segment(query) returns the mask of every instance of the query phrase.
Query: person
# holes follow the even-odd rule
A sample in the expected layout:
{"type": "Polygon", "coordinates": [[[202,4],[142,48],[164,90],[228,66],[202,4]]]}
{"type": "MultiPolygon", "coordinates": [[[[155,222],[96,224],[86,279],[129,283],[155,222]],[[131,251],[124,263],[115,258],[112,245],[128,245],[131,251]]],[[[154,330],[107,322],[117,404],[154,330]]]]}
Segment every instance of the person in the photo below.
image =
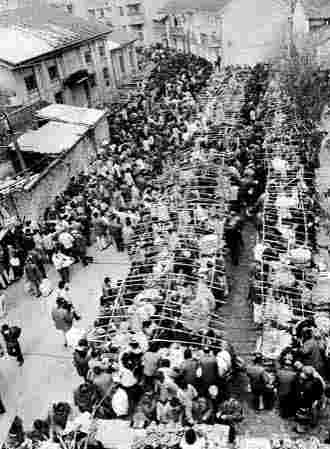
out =
{"type": "Polygon", "coordinates": [[[277,366],[275,377],[275,384],[277,391],[279,406],[280,415],[284,418],[288,418],[293,416],[295,412],[296,396],[295,398],[296,388],[297,374],[293,367],[293,356],[289,351],[283,358],[282,363],[277,366]]]}
{"type": "Polygon", "coordinates": [[[213,420],[213,405],[211,400],[205,397],[198,397],[193,400],[192,409],[192,413],[193,421],[198,424],[211,424],[213,420]]]}
{"type": "Polygon", "coordinates": [[[64,402],[60,402],[58,403],[52,404],[48,413],[47,421],[49,425],[49,430],[52,437],[56,439],[57,435],[61,434],[65,428],[70,414],[71,414],[71,407],[68,403],[64,402]]]}
{"type": "Polygon", "coordinates": [[[61,279],[64,283],[69,283],[70,274],[69,267],[72,265],[73,261],[71,258],[62,253],[62,252],[59,247],[56,247],[54,252],[52,256],[52,261],[55,268],[59,274],[61,279]]]}
{"type": "Polygon", "coordinates": [[[102,396],[106,396],[109,395],[112,385],[113,387],[114,382],[112,372],[113,374],[113,369],[110,368],[104,369],[100,366],[94,366],[93,371],[93,375],[91,379],[92,383],[97,386],[98,390],[101,392],[102,396]]]}
{"type": "Polygon", "coordinates": [[[222,424],[229,425],[230,428],[229,433],[229,442],[232,443],[235,441],[237,431],[236,426],[240,422],[244,419],[244,415],[243,408],[239,401],[232,397],[228,398],[218,409],[216,416],[216,423],[222,424]]]}
{"type": "Polygon", "coordinates": [[[4,290],[0,287],[0,318],[4,318],[5,317],[7,313],[6,306],[6,295],[4,290]]]}
{"type": "Polygon", "coordinates": [[[177,391],[176,396],[184,407],[185,411],[185,419],[188,424],[193,424],[192,411],[193,399],[197,398],[198,394],[195,388],[191,384],[187,384],[187,383],[182,375],[174,381],[178,387],[177,391]]]}
{"type": "Polygon", "coordinates": [[[27,280],[31,285],[33,294],[37,297],[41,297],[40,285],[43,279],[42,273],[40,271],[38,267],[33,261],[31,257],[28,257],[25,263],[24,272],[27,280]]]}
{"type": "Polygon", "coordinates": [[[84,380],[87,380],[87,376],[89,369],[89,362],[92,356],[91,350],[88,345],[88,343],[86,339],[80,339],[77,346],[74,351],[73,356],[73,363],[76,368],[78,375],[84,378],[84,380]]]}
{"type": "Polygon", "coordinates": [[[304,365],[310,365],[314,367],[319,373],[319,374],[323,375],[324,371],[324,360],[319,343],[314,337],[312,328],[306,328],[302,330],[302,346],[298,352],[298,357],[304,365]]]}
{"type": "Polygon", "coordinates": [[[221,56],[218,56],[215,62],[215,67],[217,72],[220,72],[221,64],[221,56]]]}
{"type": "Polygon", "coordinates": [[[105,250],[108,246],[109,244],[108,240],[109,224],[107,219],[106,218],[104,213],[98,214],[98,212],[94,212],[93,215],[92,223],[94,228],[94,232],[96,237],[96,242],[99,250],[101,251],[105,250]]]}
{"type": "Polygon", "coordinates": [[[0,414],[2,414],[6,413],[6,409],[2,400],[1,395],[0,398],[0,414]]]}
{"type": "Polygon", "coordinates": [[[66,347],[68,346],[67,337],[67,333],[72,327],[75,315],[73,307],[62,298],[58,297],[56,301],[56,305],[53,308],[51,314],[53,320],[56,328],[57,329],[63,332],[64,338],[64,346],[66,347]]]}
{"type": "Polygon", "coordinates": [[[5,341],[6,346],[8,355],[16,358],[20,367],[24,364],[24,358],[21,349],[20,344],[18,339],[20,338],[21,334],[21,328],[17,326],[10,327],[7,323],[1,326],[1,332],[5,341]]]}
{"type": "Polygon", "coordinates": [[[245,368],[248,377],[249,377],[253,402],[253,406],[256,411],[259,411],[265,407],[266,398],[267,394],[267,386],[269,382],[269,376],[264,367],[262,363],[263,361],[261,353],[256,353],[252,364],[247,364],[245,368]]]}
{"type": "Polygon", "coordinates": [[[315,376],[315,372],[312,366],[305,366],[302,370],[297,383],[297,407],[296,418],[298,421],[297,431],[303,431],[311,425],[314,426],[317,424],[319,411],[319,405],[324,393],[324,390],[322,382],[318,376],[315,376]]]}
{"type": "Polygon", "coordinates": [[[229,250],[233,266],[238,266],[241,249],[244,245],[241,229],[241,221],[239,216],[235,214],[232,210],[230,216],[225,224],[225,240],[229,250]]]}
{"type": "Polygon", "coordinates": [[[185,432],[184,436],[181,441],[180,444],[180,449],[204,449],[205,447],[205,442],[204,438],[200,437],[198,437],[194,429],[190,428],[185,431],[185,432]]]}

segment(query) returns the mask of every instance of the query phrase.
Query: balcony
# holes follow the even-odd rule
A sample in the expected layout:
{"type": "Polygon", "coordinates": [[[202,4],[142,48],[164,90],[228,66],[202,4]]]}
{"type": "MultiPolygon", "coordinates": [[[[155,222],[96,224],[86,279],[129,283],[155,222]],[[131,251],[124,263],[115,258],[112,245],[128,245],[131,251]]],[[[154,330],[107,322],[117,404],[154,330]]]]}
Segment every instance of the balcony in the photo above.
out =
{"type": "Polygon", "coordinates": [[[145,18],[144,14],[142,13],[128,13],[127,15],[128,17],[129,25],[135,25],[144,24],[145,18]]]}

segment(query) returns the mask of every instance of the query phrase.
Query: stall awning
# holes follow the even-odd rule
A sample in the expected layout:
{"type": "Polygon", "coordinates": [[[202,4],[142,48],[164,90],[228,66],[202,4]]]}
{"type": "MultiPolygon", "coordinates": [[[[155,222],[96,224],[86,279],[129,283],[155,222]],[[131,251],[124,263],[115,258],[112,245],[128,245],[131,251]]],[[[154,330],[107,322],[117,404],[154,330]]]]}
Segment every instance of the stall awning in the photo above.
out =
{"type": "Polygon", "coordinates": [[[86,108],[63,104],[52,104],[38,111],[36,114],[37,117],[44,120],[49,120],[87,126],[92,127],[96,126],[101,119],[107,115],[107,111],[103,109],[104,110],[90,108],[86,108]]]}
{"type": "Polygon", "coordinates": [[[50,121],[39,129],[30,131],[22,135],[18,140],[19,145],[22,151],[29,152],[34,152],[42,154],[56,155],[69,150],[74,147],[87,132],[89,128],[86,126],[63,123],[50,121]]]}

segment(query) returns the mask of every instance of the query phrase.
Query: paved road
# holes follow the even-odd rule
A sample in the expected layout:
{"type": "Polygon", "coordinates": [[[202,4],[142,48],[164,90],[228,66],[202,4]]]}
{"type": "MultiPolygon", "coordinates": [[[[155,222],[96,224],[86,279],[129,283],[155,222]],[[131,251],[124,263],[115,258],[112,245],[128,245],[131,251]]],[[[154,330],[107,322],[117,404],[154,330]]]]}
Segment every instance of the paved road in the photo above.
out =
{"type": "MultiPolygon", "coordinates": [[[[25,360],[23,367],[18,366],[15,359],[9,358],[1,359],[0,382],[0,388],[8,413],[0,417],[0,441],[6,436],[11,421],[16,414],[22,417],[26,426],[30,427],[34,419],[46,416],[49,405],[53,402],[62,400],[71,401],[73,388],[78,385],[80,381],[72,364],[72,351],[63,347],[63,336],[55,330],[47,307],[38,300],[25,294],[22,281],[8,288],[8,315],[5,320],[0,320],[0,326],[5,322],[21,326],[23,331],[21,339],[25,360]]],[[[95,256],[95,263],[85,268],[78,264],[74,266],[71,285],[73,300],[82,315],[82,319],[79,323],[79,327],[86,328],[92,324],[96,316],[98,300],[103,279],[107,274],[115,280],[126,278],[128,259],[126,254],[118,253],[111,248],[105,251],[95,253],[94,248],[89,252],[95,256]]],[[[59,278],[54,270],[50,270],[50,277],[55,286],[59,278]]]]}

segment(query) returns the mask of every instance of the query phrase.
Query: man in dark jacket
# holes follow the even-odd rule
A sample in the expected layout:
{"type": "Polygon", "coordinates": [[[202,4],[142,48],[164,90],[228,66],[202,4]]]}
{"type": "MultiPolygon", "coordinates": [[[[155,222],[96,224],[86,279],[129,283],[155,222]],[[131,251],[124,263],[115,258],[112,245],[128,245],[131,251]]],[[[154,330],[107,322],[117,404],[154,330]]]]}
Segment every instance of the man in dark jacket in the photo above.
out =
{"type": "Polygon", "coordinates": [[[15,326],[10,327],[6,324],[4,324],[1,329],[1,332],[5,341],[8,355],[12,356],[16,358],[20,366],[22,366],[24,362],[24,358],[22,354],[20,344],[18,340],[21,334],[21,330],[19,327],[15,326]]]}
{"type": "Polygon", "coordinates": [[[293,367],[291,354],[287,354],[284,358],[283,363],[277,368],[276,373],[276,380],[277,394],[278,396],[280,413],[283,418],[288,418],[294,415],[295,411],[296,397],[295,395],[296,391],[296,386],[297,374],[293,367]]]}
{"type": "Polygon", "coordinates": [[[81,339],[78,343],[78,344],[73,354],[73,362],[75,367],[76,367],[78,375],[82,377],[86,380],[87,380],[87,376],[89,369],[89,364],[88,364],[91,358],[91,350],[89,349],[87,340],[83,339],[81,339]]]}
{"type": "Polygon", "coordinates": [[[301,361],[304,365],[313,366],[318,372],[322,377],[324,374],[324,361],[322,353],[318,341],[314,338],[313,334],[313,330],[311,328],[307,328],[302,331],[302,338],[303,344],[299,351],[299,357],[301,361]]]}

